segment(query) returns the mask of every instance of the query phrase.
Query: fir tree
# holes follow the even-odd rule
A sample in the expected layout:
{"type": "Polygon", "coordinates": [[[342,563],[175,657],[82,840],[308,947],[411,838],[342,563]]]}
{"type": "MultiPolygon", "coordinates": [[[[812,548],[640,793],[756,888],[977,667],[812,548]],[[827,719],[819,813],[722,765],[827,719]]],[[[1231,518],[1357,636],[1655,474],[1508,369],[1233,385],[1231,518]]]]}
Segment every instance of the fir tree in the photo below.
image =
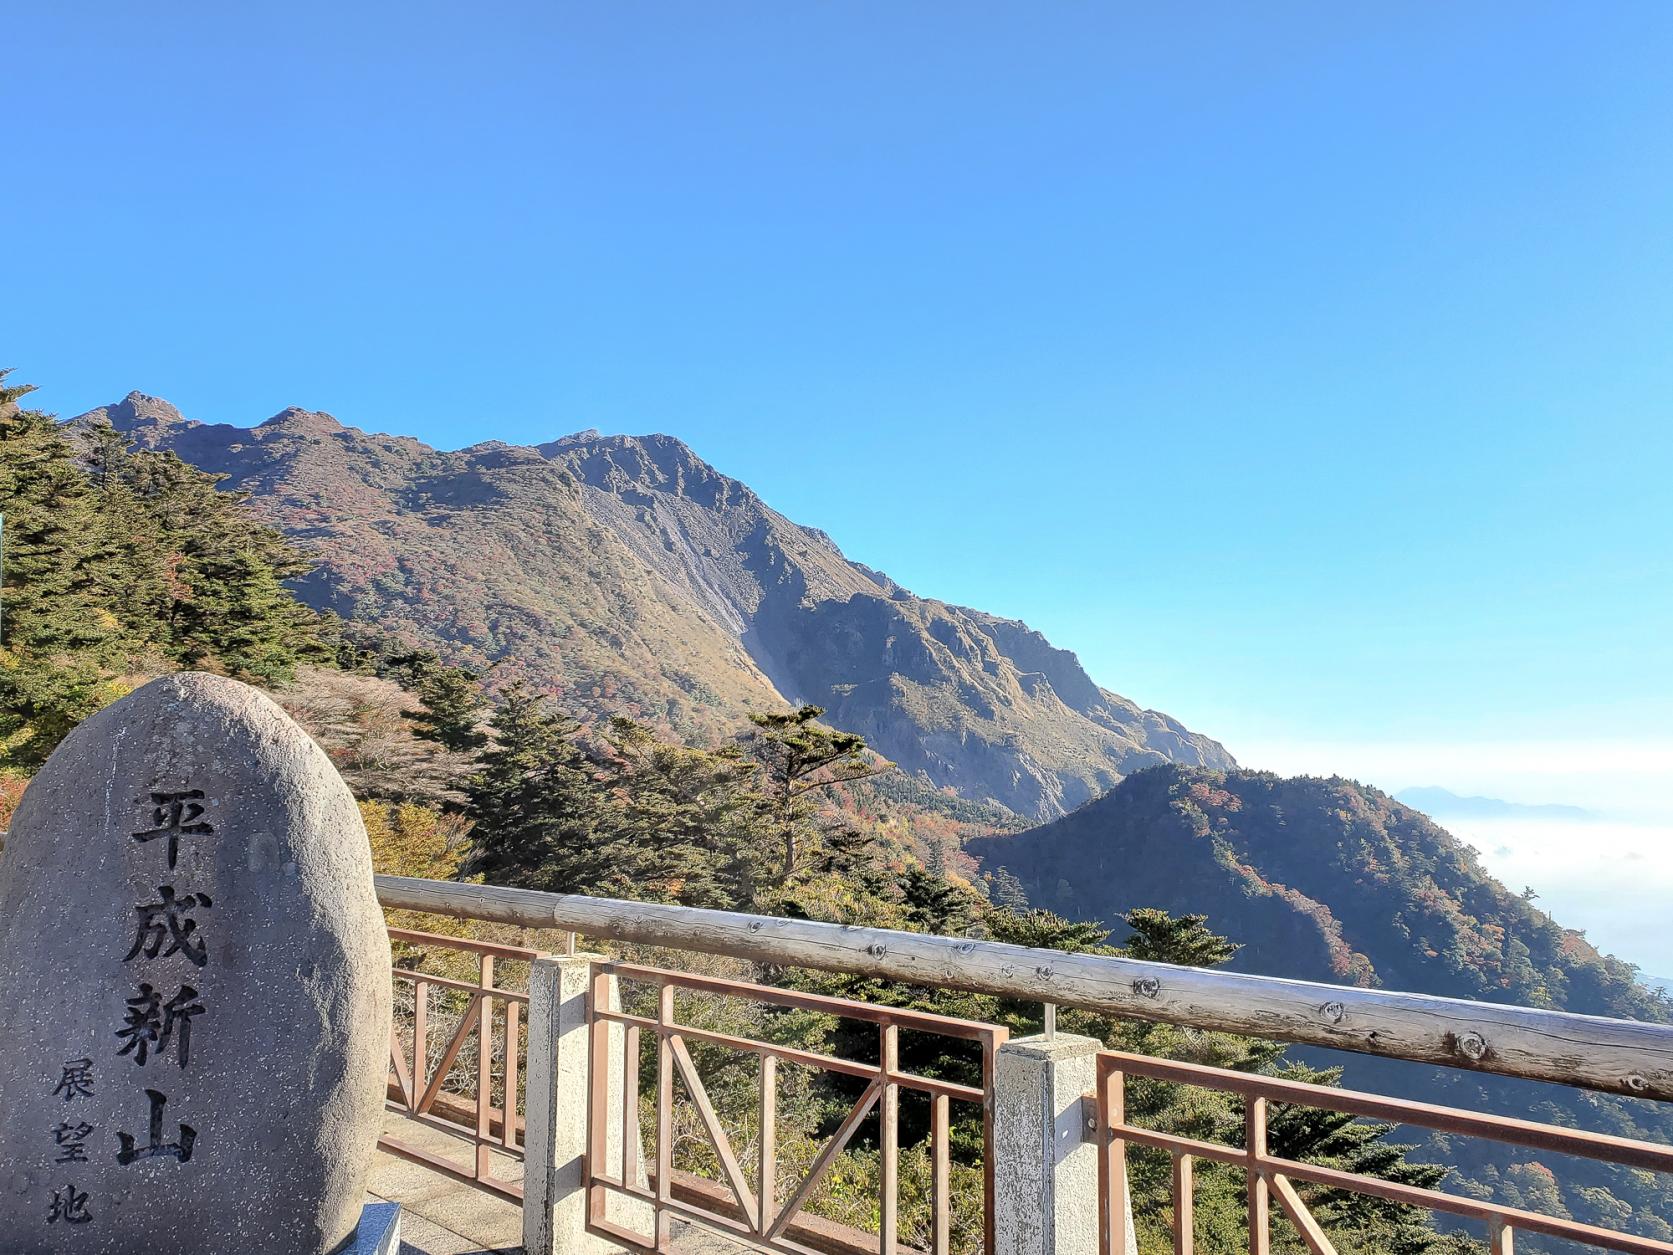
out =
{"type": "Polygon", "coordinates": [[[615,853],[608,838],[599,789],[584,755],[573,739],[579,725],[546,709],[542,698],[517,685],[505,694],[492,719],[493,741],[482,757],[480,770],[468,785],[466,815],[473,821],[476,851],[473,869],[493,883],[519,885],[559,892],[585,892],[595,889],[612,871],[615,853]]]}
{"type": "Polygon", "coordinates": [[[1242,947],[1207,929],[1205,915],[1170,916],[1167,912],[1151,908],[1141,908],[1129,912],[1123,919],[1134,933],[1123,949],[1133,958],[1184,966],[1213,967],[1228,961],[1242,947]]]}
{"type": "Polygon", "coordinates": [[[166,619],[172,587],[177,578],[157,522],[136,490],[136,464],[126,436],[106,424],[90,425],[82,434],[82,461],[102,524],[100,533],[109,561],[102,566],[103,581],[99,590],[100,602],[125,624],[136,645],[141,648],[158,639],[157,626],[166,619]]]}
{"type": "Polygon", "coordinates": [[[987,916],[987,928],[994,940],[1016,945],[1058,950],[1070,953],[1115,953],[1106,943],[1111,931],[1094,921],[1070,921],[1048,910],[1039,909],[1023,911],[1000,909],[987,916]]]}
{"type": "Polygon", "coordinates": [[[1002,866],[995,873],[993,879],[993,898],[996,905],[1010,911],[1023,912],[1029,910],[1029,900],[1025,889],[1020,880],[1006,868],[1002,866]]]}
{"type": "MultiPolygon", "coordinates": [[[[1273,1104],[1268,1117],[1268,1146],[1272,1155],[1427,1189],[1437,1188],[1448,1173],[1447,1167],[1406,1161],[1405,1154],[1414,1148],[1387,1140],[1396,1126],[1378,1121],[1363,1121],[1346,1113],[1285,1104],[1273,1104]]],[[[1438,1241],[1429,1215],[1422,1210],[1370,1196],[1297,1183],[1298,1192],[1321,1225],[1337,1239],[1352,1235],[1362,1247],[1396,1255],[1425,1255],[1438,1241]]],[[[1276,1071],[1283,1080],[1327,1086],[1339,1085],[1341,1068],[1318,1069],[1290,1060],[1276,1071]]]]}
{"type": "Polygon", "coordinates": [[[624,718],[613,719],[607,739],[613,753],[608,778],[618,800],[624,854],[638,895],[693,905],[749,910],[755,904],[757,850],[768,832],[768,800],[756,789],[761,769],[735,746],[713,752],[661,742],[648,728],[624,718]]]}
{"type": "Polygon", "coordinates": [[[297,660],[324,654],[313,632],[314,616],[283,588],[282,580],[307,572],[311,564],[280,534],[259,524],[243,509],[244,495],[217,490],[224,477],[199,472],[171,453],[143,453],[132,458],[133,485],[162,540],[168,577],[166,604],[158,607],[155,622],[145,625],[165,654],[186,667],[214,666],[237,676],[275,682],[290,678],[297,660]]]}
{"type": "Polygon", "coordinates": [[[30,770],[40,764],[66,733],[101,704],[105,664],[121,655],[125,642],[121,623],[103,602],[101,593],[111,585],[113,555],[75,452],[51,416],[17,404],[33,387],[6,384],[7,372],[0,372],[0,513],[4,514],[3,576],[0,580],[0,763],[30,770]]]}
{"type": "Polygon", "coordinates": [[[488,740],[480,725],[488,702],[476,672],[446,665],[431,651],[414,651],[391,660],[391,667],[401,678],[403,685],[420,698],[420,709],[409,712],[416,734],[456,752],[469,753],[480,749],[488,740]]]}

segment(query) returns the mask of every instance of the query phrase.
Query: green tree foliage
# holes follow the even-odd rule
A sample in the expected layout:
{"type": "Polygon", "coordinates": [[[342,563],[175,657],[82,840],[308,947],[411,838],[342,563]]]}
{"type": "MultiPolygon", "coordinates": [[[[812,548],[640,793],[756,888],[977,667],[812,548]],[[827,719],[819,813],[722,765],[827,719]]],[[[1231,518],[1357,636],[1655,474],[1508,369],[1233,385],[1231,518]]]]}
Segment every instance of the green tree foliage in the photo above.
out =
{"type": "Polygon", "coordinates": [[[1001,907],[986,916],[986,927],[992,939],[1006,943],[1037,948],[1055,949],[1070,953],[1115,954],[1116,950],[1106,944],[1110,931],[1093,921],[1071,921],[1044,909],[1017,909],[1001,907]]]}
{"type": "MultiPolygon", "coordinates": [[[[863,740],[813,724],[816,707],[781,716],[759,716],[749,742],[708,749],[664,741],[648,727],[623,717],[592,733],[551,711],[525,688],[513,687],[491,718],[492,737],[479,756],[481,767],[467,789],[466,813],[477,825],[476,869],[497,882],[577,892],[610,893],[683,904],[827,914],[833,901],[851,899],[873,840],[820,803],[822,793],[884,770],[866,751],[863,740]]],[[[423,661],[412,671],[419,694],[436,692],[437,669],[423,661]]],[[[446,728],[429,704],[418,725],[446,728]]]]}
{"type": "Polygon", "coordinates": [[[1014,911],[1026,911],[1029,907],[1029,900],[1025,889],[1020,880],[1006,868],[1002,866],[993,875],[992,891],[994,902],[1000,907],[1014,911]]]}
{"type": "Polygon", "coordinates": [[[833,856],[838,864],[849,862],[859,846],[852,833],[819,823],[816,796],[838,786],[880,774],[890,768],[868,752],[863,737],[833,730],[817,722],[824,709],[806,704],[790,713],[754,713],[750,717],[755,730],[750,747],[766,771],[766,790],[779,843],[779,859],[771,875],[778,888],[788,889],[820,855],[833,856]]]}
{"type": "Polygon", "coordinates": [[[610,752],[606,781],[615,807],[614,829],[622,850],[621,867],[635,889],[631,896],[709,907],[750,910],[755,906],[759,871],[757,854],[769,822],[768,800],[759,790],[760,767],[735,745],[712,751],[663,742],[648,727],[624,718],[613,719],[606,739],[610,752]]]}
{"type": "Polygon", "coordinates": [[[1123,919],[1134,932],[1124,948],[1132,958],[1196,967],[1213,967],[1229,961],[1242,947],[1208,930],[1206,915],[1170,916],[1167,912],[1152,908],[1139,908],[1128,913],[1123,919]]]}
{"type": "Polygon", "coordinates": [[[32,770],[78,721],[126,689],[129,676],[179,667],[209,669],[268,684],[287,680],[299,660],[316,654],[315,617],[284,588],[283,580],[307,570],[307,563],[281,535],[256,523],[237,494],[219,491],[218,478],[193,469],[170,453],[132,452],[124,436],[107,428],[65,429],[50,415],[20,406],[31,389],[0,378],[0,510],[5,514],[4,569],[0,598],[0,764],[32,770]]]}
{"type": "Polygon", "coordinates": [[[257,524],[242,507],[243,496],[216,491],[221,478],[200,473],[171,454],[146,454],[135,459],[135,485],[166,550],[165,569],[171,576],[165,602],[157,607],[149,642],[183,666],[198,668],[210,665],[272,684],[289,678],[299,658],[312,654],[312,614],[283,588],[284,579],[305,573],[309,566],[280,534],[257,524]]]}
{"type": "Polygon", "coordinates": [[[69,442],[51,416],[18,405],[32,387],[7,384],[7,373],[0,373],[0,513],[4,513],[4,572],[0,590],[0,762],[27,769],[37,766],[69,730],[113,695],[105,685],[122,650],[122,624],[108,608],[104,596],[113,582],[113,559],[101,533],[95,501],[69,442]]]}
{"type": "MultiPolygon", "coordinates": [[[[820,804],[820,793],[882,770],[866,752],[863,740],[812,724],[815,708],[784,716],[761,716],[748,742],[707,749],[665,741],[647,726],[622,717],[591,733],[553,713],[525,689],[512,688],[492,717],[492,739],[480,755],[481,768],[469,787],[466,813],[477,823],[477,869],[496,881],[580,892],[610,893],[690,905],[827,914],[831,901],[851,898],[873,840],[820,804]]],[[[433,671],[421,666],[414,682],[422,695],[433,671]]]]}
{"type": "Polygon", "coordinates": [[[476,827],[474,870],[490,881],[560,892],[583,892],[595,889],[612,872],[612,843],[606,837],[602,794],[590,763],[574,739],[578,724],[549,709],[543,698],[520,685],[509,689],[492,716],[492,742],[481,754],[481,767],[468,784],[465,813],[476,827]]]}
{"type": "Polygon", "coordinates": [[[488,704],[477,673],[464,668],[447,666],[431,651],[413,651],[392,660],[390,669],[399,677],[403,686],[420,698],[420,709],[406,713],[413,720],[416,734],[456,752],[469,753],[484,747],[488,738],[481,725],[488,704]]]}

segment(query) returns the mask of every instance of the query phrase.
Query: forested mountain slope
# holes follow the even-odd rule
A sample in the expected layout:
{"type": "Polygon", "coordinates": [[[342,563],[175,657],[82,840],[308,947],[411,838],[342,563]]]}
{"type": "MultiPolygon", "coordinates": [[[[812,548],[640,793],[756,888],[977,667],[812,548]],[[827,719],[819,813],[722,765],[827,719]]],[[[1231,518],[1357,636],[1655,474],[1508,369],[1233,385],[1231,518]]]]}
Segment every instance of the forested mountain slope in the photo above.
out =
{"type": "Polygon", "coordinates": [[[1632,968],[1605,955],[1487,874],[1472,850],[1425,816],[1380,792],[1347,780],[1166,767],[1135,774],[1101,799],[1047,825],[1017,835],[976,840],[967,849],[991,867],[1004,866],[1022,882],[1033,905],[1117,925],[1126,911],[1144,906],[1207,914],[1216,927],[1245,945],[1231,966],[1254,972],[1553,1007],[1594,1014],[1642,1016],[1661,1004],[1634,981],[1632,968]]]}
{"type": "Polygon", "coordinates": [[[749,709],[808,701],[826,707],[831,724],[863,735],[876,750],[933,784],[1041,820],[1074,808],[1136,769],[1167,761],[1226,768],[1232,759],[1220,745],[1095,685],[1075,658],[1022,623],[914,596],[882,574],[846,559],[827,535],[791,522],[673,438],[576,435],[533,448],[487,443],[448,453],[409,438],[366,434],[323,414],[290,408],[253,428],[193,423],[165,402],[137,393],[74,421],[113,425],[142,447],[164,449],[248,492],[260,518],[300,541],[321,565],[298,585],[305,601],[439,650],[447,660],[493,671],[494,684],[523,676],[555,690],[580,711],[631,715],[685,733],[715,732],[749,709]]]}

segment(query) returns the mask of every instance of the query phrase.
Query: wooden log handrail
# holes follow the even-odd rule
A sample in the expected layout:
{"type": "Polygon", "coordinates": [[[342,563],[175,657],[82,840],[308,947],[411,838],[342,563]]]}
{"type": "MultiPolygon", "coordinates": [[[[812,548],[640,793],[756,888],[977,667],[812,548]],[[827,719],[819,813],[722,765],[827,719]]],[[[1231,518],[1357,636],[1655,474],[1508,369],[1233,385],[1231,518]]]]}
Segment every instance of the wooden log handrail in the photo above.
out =
{"type": "Polygon", "coordinates": [[[579,933],[586,936],[784,965],[854,973],[920,985],[951,988],[1079,1007],[1106,1013],[1545,1081],[1637,1097],[1673,1101],[1673,1026],[1464,1000],[1184,967],[1111,956],[1071,954],[989,941],[491,886],[380,876],[376,888],[385,907],[579,933]]]}

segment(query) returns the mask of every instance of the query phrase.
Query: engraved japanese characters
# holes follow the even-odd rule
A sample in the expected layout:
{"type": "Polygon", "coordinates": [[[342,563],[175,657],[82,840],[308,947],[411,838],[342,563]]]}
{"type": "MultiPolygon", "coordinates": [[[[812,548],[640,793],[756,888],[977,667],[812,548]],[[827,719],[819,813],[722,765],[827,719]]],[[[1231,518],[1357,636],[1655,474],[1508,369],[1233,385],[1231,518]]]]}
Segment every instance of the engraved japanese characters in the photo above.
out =
{"type": "Polygon", "coordinates": [[[353,799],[324,754],[267,697],[230,679],[189,673],[156,680],[95,716],[68,738],[31,784],[15,816],[0,866],[0,1156],[0,1251],[22,1255],[50,1252],[126,1255],[165,1250],[190,1255],[261,1249],[274,1255],[324,1255],[348,1238],[358,1218],[381,1108],[390,1026],[387,938],[373,892],[367,841],[353,799]]]}

